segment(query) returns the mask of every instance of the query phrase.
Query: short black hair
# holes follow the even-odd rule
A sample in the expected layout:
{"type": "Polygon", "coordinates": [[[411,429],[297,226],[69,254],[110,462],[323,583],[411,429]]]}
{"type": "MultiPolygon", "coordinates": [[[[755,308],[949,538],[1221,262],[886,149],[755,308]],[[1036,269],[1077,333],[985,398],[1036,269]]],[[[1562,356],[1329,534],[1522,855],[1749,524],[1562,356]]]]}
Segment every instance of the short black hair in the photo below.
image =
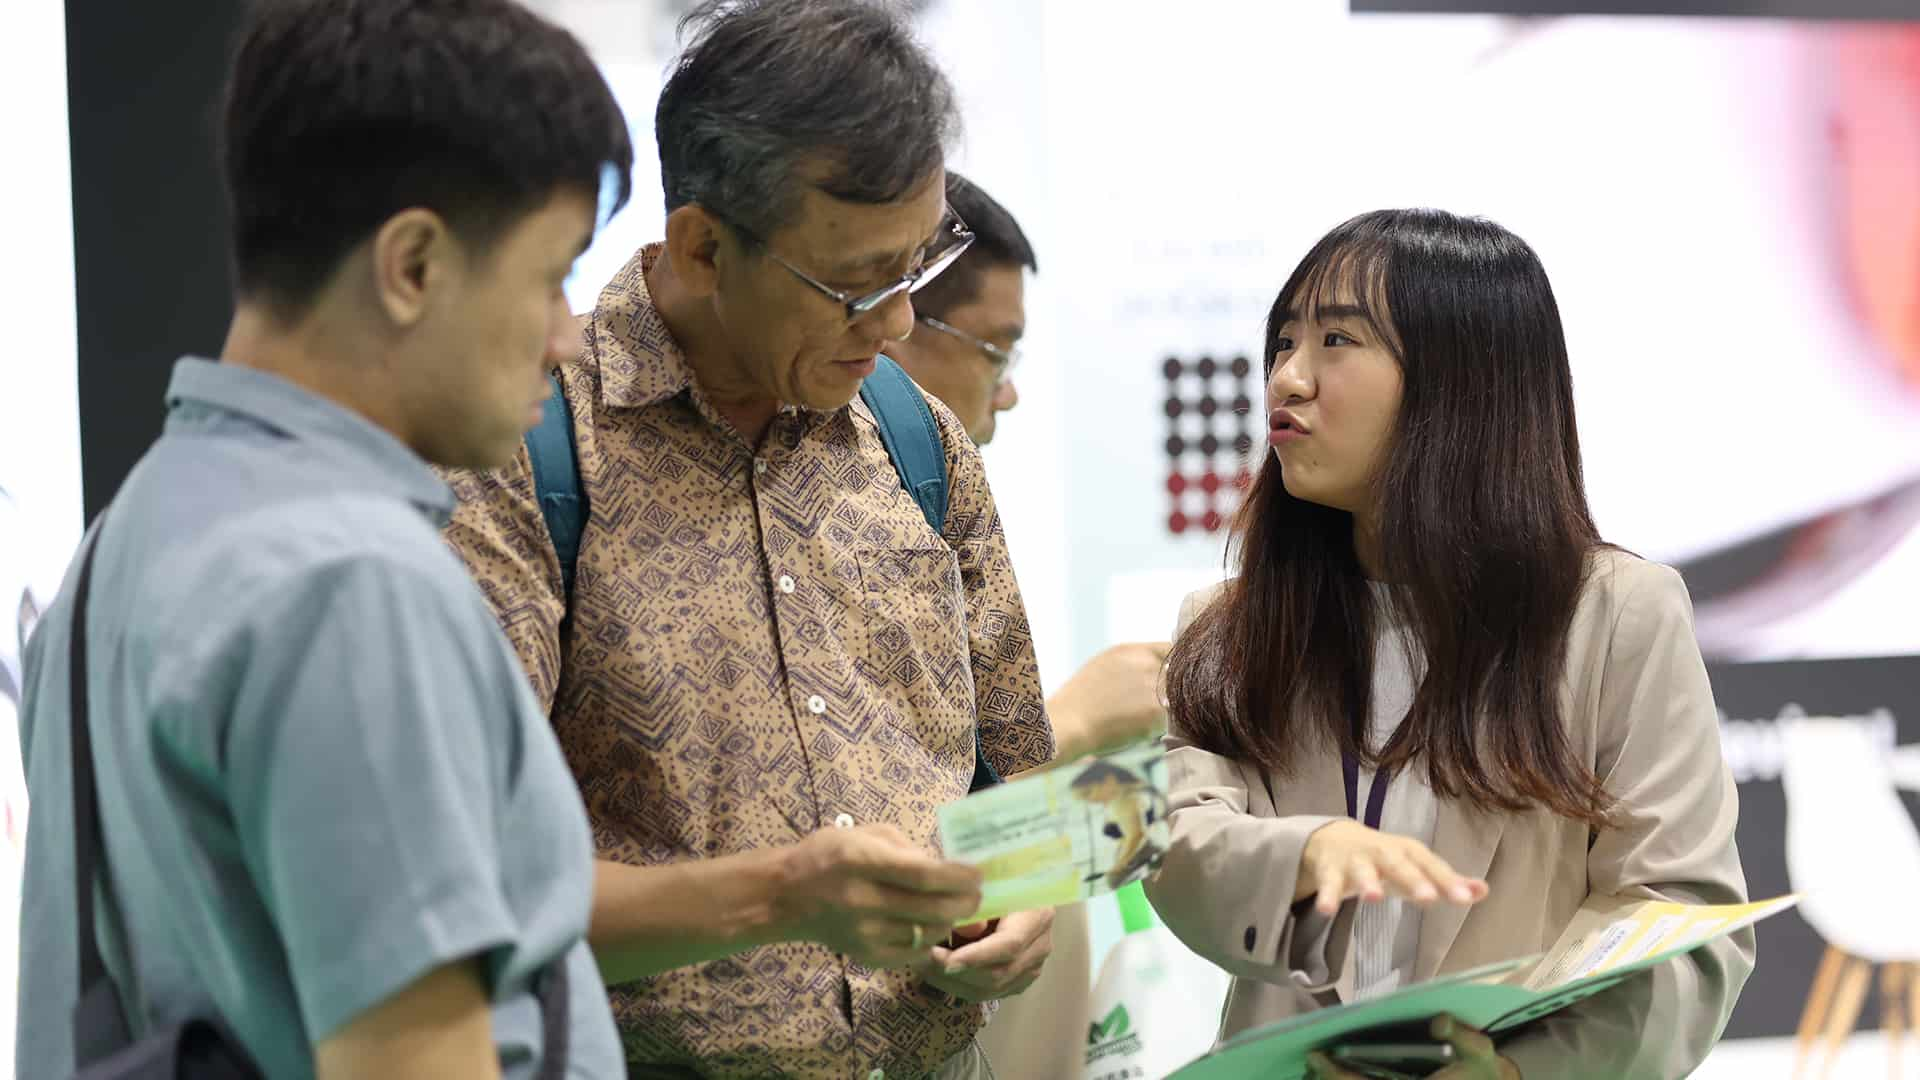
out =
{"type": "Polygon", "coordinates": [[[794,217],[808,182],[837,199],[878,205],[903,200],[940,168],[960,122],[953,89],[898,10],[872,0],[709,0],[692,10],[679,24],[684,46],[658,100],[655,123],[667,213],[696,202],[739,231],[753,247],[794,217]],[[815,165],[824,167],[819,175],[805,175],[815,165]]]}
{"type": "Polygon", "coordinates": [[[953,265],[913,296],[915,312],[944,320],[950,311],[977,298],[982,272],[997,267],[1021,267],[1037,273],[1037,259],[1030,242],[1013,215],[978,186],[951,169],[947,174],[947,203],[975,234],[974,243],[953,265]]]}
{"type": "Polygon", "coordinates": [[[241,33],[226,88],[220,146],[231,220],[234,285],[239,299],[262,301],[284,316],[301,313],[331,278],[343,256],[395,213],[411,207],[429,207],[481,251],[561,189],[577,189],[594,199],[613,198],[601,211],[617,209],[628,198],[633,153],[624,117],[602,76],[575,37],[510,0],[257,0],[241,33]],[[602,192],[607,175],[617,188],[602,192]]]}

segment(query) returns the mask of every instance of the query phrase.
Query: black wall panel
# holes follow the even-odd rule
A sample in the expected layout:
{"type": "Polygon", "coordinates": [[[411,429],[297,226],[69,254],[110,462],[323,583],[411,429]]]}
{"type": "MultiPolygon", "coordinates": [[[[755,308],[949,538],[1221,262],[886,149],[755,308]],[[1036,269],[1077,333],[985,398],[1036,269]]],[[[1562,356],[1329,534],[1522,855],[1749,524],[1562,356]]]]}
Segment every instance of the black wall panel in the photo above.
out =
{"type": "Polygon", "coordinates": [[[67,0],[66,24],[84,503],[89,519],[105,506],[133,463],[158,433],[164,416],[163,392],[173,360],[183,353],[217,354],[230,316],[225,217],[214,155],[218,97],[242,1],[67,0]]]}

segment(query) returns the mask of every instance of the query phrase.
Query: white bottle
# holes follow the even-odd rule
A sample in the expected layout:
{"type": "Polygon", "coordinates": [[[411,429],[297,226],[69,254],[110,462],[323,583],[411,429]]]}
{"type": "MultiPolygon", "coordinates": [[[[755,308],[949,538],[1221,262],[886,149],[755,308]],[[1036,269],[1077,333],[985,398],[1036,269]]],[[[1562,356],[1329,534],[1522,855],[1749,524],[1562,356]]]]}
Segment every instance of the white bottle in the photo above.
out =
{"type": "Polygon", "coordinates": [[[1131,884],[1116,893],[1124,931],[1103,962],[1093,990],[1083,1080],[1159,1080],[1207,1052],[1214,1042],[1231,979],[1227,973],[1188,949],[1171,931],[1159,923],[1139,883],[1131,884]]]}

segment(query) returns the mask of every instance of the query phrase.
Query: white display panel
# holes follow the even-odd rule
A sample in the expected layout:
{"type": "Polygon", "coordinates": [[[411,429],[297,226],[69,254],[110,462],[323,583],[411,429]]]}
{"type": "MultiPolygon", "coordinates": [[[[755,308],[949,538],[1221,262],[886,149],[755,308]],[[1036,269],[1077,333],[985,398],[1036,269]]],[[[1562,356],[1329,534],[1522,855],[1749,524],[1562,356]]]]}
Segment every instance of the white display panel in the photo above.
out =
{"type": "MultiPolygon", "coordinates": [[[[1098,3],[1058,0],[1047,5],[1045,64],[1031,78],[1047,118],[1049,307],[1037,314],[1069,347],[1060,355],[1074,406],[1051,420],[1066,429],[1075,653],[1085,655],[1101,644],[1109,582],[1119,575],[1166,567],[1218,565],[1220,542],[1168,534],[1161,356],[1257,354],[1265,310],[1288,270],[1318,236],[1351,214],[1384,206],[1429,205],[1495,217],[1538,248],[1557,289],[1572,349],[1590,496],[1607,537],[1652,558],[1681,563],[1920,482],[1920,362],[1863,312],[1863,274],[1911,270],[1864,262],[1845,224],[1858,174],[1897,166],[1835,152],[1836,130],[1875,141],[1906,113],[1880,117],[1835,79],[1852,43],[1839,25],[1743,20],[1571,19],[1522,21],[1483,17],[1348,16],[1338,0],[1272,5],[1200,0],[1129,19],[1098,3]]],[[[1914,545],[1894,542],[1882,561],[1753,633],[1746,657],[1920,652],[1920,628],[1876,581],[1911,581],[1914,545]],[[1824,612],[1828,603],[1848,605],[1841,624],[1824,612]]]]}
{"type": "Polygon", "coordinates": [[[9,11],[7,32],[0,36],[0,131],[6,131],[11,163],[3,180],[9,208],[6,244],[0,247],[0,292],[11,339],[0,357],[0,487],[7,495],[0,499],[0,1080],[13,1075],[20,872],[27,815],[17,727],[18,654],[25,613],[50,601],[82,526],[82,505],[76,362],[74,281],[63,7],[34,2],[9,11]]]}

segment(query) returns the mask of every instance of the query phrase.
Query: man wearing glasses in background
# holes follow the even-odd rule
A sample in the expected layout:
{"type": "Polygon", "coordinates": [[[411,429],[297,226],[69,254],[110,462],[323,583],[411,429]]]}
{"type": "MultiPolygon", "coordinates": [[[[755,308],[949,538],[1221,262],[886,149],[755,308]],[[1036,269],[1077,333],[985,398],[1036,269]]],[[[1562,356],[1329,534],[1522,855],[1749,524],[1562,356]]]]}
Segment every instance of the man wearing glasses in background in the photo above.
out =
{"type": "MultiPolygon", "coordinates": [[[[974,241],[948,271],[913,297],[918,326],[911,339],[889,343],[887,350],[923,389],[945,402],[980,446],[992,440],[998,413],[1012,409],[1020,399],[1012,379],[1026,325],[1025,274],[1037,271],[1037,256],[1015,217],[982,189],[954,171],[947,172],[947,202],[975,233],[974,241]]],[[[981,1039],[998,1080],[1054,1080],[1081,1075],[1086,1047],[1081,1034],[1089,1025],[1092,968],[1090,934],[1085,904],[1072,904],[1056,909],[1052,957],[1034,986],[1003,1004],[981,1039]]],[[[1160,684],[1169,644],[1154,642],[1117,644],[1096,655],[1046,700],[1060,761],[1113,749],[1165,731],[1166,715],[1160,684]]]]}
{"type": "Polygon", "coordinates": [[[973,941],[949,937],[981,899],[978,872],[938,857],[937,808],[967,795],[979,749],[1002,776],[1044,764],[1054,754],[1026,618],[977,449],[949,410],[932,403],[949,485],[943,533],[936,533],[903,486],[859,391],[886,343],[913,332],[912,292],[948,266],[972,236],[945,204],[944,148],[957,121],[951,88],[897,14],[862,0],[757,0],[701,5],[656,110],[668,218],[665,243],[647,246],[608,285],[584,323],[583,353],[561,372],[587,514],[570,583],[543,518],[527,452],[506,470],[453,476],[461,502],[447,537],[477,575],[546,706],[589,809],[600,857],[589,935],[611,991],[633,1077],[991,1077],[976,1038],[993,1001],[1029,986],[1049,952],[1050,910],[1006,916],[973,941]]]}
{"type": "Polygon", "coordinates": [[[1024,274],[1037,270],[1037,260],[1030,243],[1014,218],[996,201],[957,172],[947,172],[947,203],[976,237],[950,271],[915,294],[916,336],[888,344],[887,354],[900,363],[916,383],[951,409],[978,446],[986,446],[994,437],[998,413],[1015,408],[1020,398],[1011,376],[1020,359],[1019,343],[1025,334],[1024,274]]]}

